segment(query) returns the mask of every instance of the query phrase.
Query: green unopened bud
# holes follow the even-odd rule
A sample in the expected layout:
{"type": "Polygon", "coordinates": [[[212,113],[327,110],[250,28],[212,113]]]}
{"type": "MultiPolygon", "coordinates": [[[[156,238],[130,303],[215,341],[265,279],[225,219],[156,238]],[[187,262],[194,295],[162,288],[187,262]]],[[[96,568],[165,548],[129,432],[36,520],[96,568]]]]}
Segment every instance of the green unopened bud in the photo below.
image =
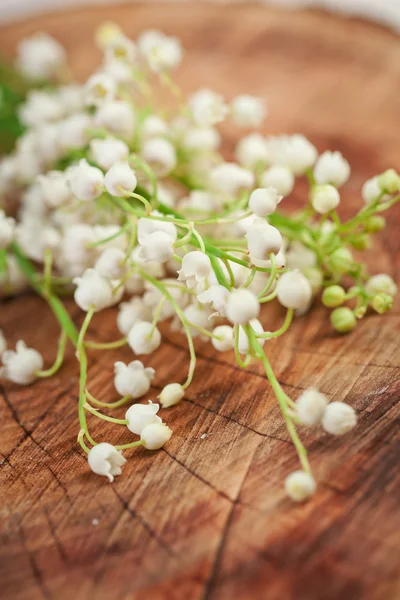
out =
{"type": "Polygon", "coordinates": [[[369,233],[375,233],[380,231],[385,228],[386,222],[385,218],[379,215],[375,215],[373,216],[372,216],[366,221],[365,226],[365,231],[369,233]]]}
{"type": "Polygon", "coordinates": [[[332,272],[336,274],[342,274],[346,273],[350,271],[353,265],[353,259],[351,251],[349,249],[342,247],[334,251],[329,258],[328,261],[329,266],[332,272]]]}
{"type": "Polygon", "coordinates": [[[391,194],[395,193],[400,191],[400,177],[394,169],[389,169],[378,177],[378,183],[382,191],[391,194]]]}
{"type": "Polygon", "coordinates": [[[322,286],[324,277],[323,272],[319,269],[315,267],[308,267],[302,270],[302,272],[308,280],[311,286],[312,291],[315,296],[320,290],[322,286]]]}
{"type": "Polygon", "coordinates": [[[355,249],[360,250],[364,250],[370,247],[370,239],[368,235],[364,234],[358,234],[353,237],[351,241],[351,244],[355,249]]]}
{"type": "Polygon", "coordinates": [[[361,319],[365,316],[367,308],[363,303],[362,305],[358,306],[354,309],[354,314],[357,319],[361,319]]]}
{"type": "Polygon", "coordinates": [[[384,293],[382,293],[377,295],[372,299],[371,304],[372,307],[377,313],[382,314],[392,309],[393,303],[393,297],[384,293]]]}
{"type": "Polygon", "coordinates": [[[346,307],[341,307],[335,309],[331,314],[330,318],[333,328],[337,331],[341,333],[346,333],[351,331],[356,327],[357,321],[355,316],[350,308],[346,307]]]}
{"type": "Polygon", "coordinates": [[[346,293],[342,286],[336,285],[331,285],[324,290],[322,297],[322,301],[325,306],[332,308],[340,306],[346,298],[346,293]]]}

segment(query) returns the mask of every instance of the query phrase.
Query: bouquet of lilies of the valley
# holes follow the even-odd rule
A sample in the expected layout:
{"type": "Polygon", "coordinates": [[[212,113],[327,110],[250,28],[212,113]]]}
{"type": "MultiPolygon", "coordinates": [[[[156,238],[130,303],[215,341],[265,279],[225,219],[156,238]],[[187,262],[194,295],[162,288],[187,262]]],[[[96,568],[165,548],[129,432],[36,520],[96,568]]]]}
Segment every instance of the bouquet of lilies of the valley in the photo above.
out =
{"type": "Polygon", "coordinates": [[[80,427],[78,439],[93,472],[113,480],[125,463],[124,450],[141,446],[153,452],[167,443],[173,433],[157,413],[181,402],[196,373],[195,338],[207,339],[218,352],[234,351],[237,363],[245,369],[251,361],[261,361],[298,454],[301,468],[287,476],[284,489],[293,501],[303,501],[314,493],[317,486],[297,428],[322,426],[330,435],[344,435],[357,425],[355,409],[342,402],[331,402],[315,388],[306,389],[295,401],[284,392],[273,371],[263,344],[286,333],[296,315],[305,315],[317,293],[331,310],[331,326],[342,335],[353,330],[369,309],[381,314],[391,309],[397,286],[387,274],[370,275],[365,265],[354,258],[353,251],[369,247],[372,236],[386,226],[381,214],[400,199],[400,176],[391,169],[366,181],[361,192],[363,203],[359,212],[343,223],[336,211],[341,199],[339,190],[350,177],[350,165],[338,151],[321,153],[302,135],[267,136],[256,132],[266,116],[266,104],[259,98],[241,94],[228,103],[216,92],[202,88],[185,100],[170,75],[183,58],[180,42],[157,31],[144,31],[134,43],[116,25],[108,23],[97,31],[97,43],[104,51],[103,63],[84,85],[69,82],[64,49],[47,34],[37,34],[19,44],[16,69],[30,85],[24,101],[17,108],[23,134],[18,139],[14,151],[0,161],[0,294],[15,294],[29,286],[47,301],[61,327],[58,349],[54,364],[45,370],[41,354],[19,340],[15,350],[8,349],[4,336],[0,336],[1,377],[25,386],[37,379],[54,375],[62,365],[67,342],[74,343],[80,370],[78,411],[80,427]],[[190,357],[188,375],[163,387],[158,403],[144,402],[156,373],[139,359],[154,352],[163,341],[158,325],[165,321],[186,336],[190,357]],[[87,372],[87,352],[93,349],[108,351],[126,345],[132,349],[132,363],[116,362],[114,385],[119,398],[101,402],[90,393],[87,372]],[[99,344],[86,338],[88,326],[98,311],[116,305],[116,340],[99,344]],[[126,429],[126,444],[116,445],[93,439],[87,424],[88,413],[126,429]],[[221,137],[216,127],[224,119],[247,131],[235,148],[235,162],[226,162],[220,153],[221,137]],[[284,212],[285,200],[291,193],[298,177],[308,179],[309,189],[302,210],[289,215],[284,212]],[[261,318],[269,303],[278,301],[286,310],[286,316],[274,331],[264,331],[261,318]],[[60,299],[69,291],[86,316],[78,332],[60,299]],[[155,85],[176,98],[176,109],[159,109],[155,101],[155,85]],[[7,214],[8,199],[19,195],[18,215],[7,214]],[[110,417],[110,410],[128,406],[124,418],[110,417]]]}

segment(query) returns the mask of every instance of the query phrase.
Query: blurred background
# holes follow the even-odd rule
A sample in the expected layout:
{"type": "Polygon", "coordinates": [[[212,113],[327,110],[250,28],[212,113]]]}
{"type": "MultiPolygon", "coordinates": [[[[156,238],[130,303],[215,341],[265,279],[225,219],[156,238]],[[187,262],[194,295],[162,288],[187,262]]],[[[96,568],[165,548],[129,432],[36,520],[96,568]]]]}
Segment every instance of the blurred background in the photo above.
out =
{"type": "MultiPolygon", "coordinates": [[[[302,7],[316,7],[351,15],[362,16],[382,23],[395,29],[400,29],[400,0],[259,0],[259,3],[274,4],[288,9],[302,7]]],[[[43,12],[61,10],[81,6],[107,4],[130,4],[135,0],[0,0],[0,22],[4,23],[20,19],[43,12]]],[[[229,4],[239,0],[215,0],[220,4],[229,4]]],[[[196,0],[177,0],[183,2],[197,3],[196,0]]],[[[241,3],[250,3],[250,0],[245,0],[241,3]]]]}

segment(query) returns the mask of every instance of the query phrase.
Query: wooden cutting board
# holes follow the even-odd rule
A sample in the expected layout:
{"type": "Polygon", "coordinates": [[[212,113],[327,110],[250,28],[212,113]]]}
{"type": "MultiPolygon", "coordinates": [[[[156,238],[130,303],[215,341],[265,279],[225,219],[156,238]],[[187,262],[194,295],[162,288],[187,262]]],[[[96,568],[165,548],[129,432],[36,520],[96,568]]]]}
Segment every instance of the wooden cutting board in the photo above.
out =
{"type": "MultiPolygon", "coordinates": [[[[305,431],[303,435],[320,487],[312,502],[298,507],[284,498],[282,486],[285,475],[298,465],[270,388],[257,364],[242,372],[231,357],[218,354],[200,342],[197,376],[183,403],[164,414],[175,433],[166,449],[154,454],[136,450],[114,485],[90,473],[77,443],[77,364],[72,351],[58,377],[23,389],[5,383],[1,388],[1,496],[0,597],[9,600],[195,600],[199,599],[282,600],[394,600],[400,597],[399,552],[400,539],[399,304],[386,316],[371,315],[360,323],[352,336],[338,337],[330,331],[326,310],[317,304],[309,317],[299,319],[283,340],[268,342],[268,353],[285,390],[295,399],[304,388],[315,384],[332,399],[346,401],[356,408],[360,416],[358,429],[342,439],[305,431]]],[[[0,51],[11,55],[18,40],[39,29],[49,31],[66,45],[76,77],[83,79],[98,63],[99,55],[92,45],[92,32],[103,20],[114,19],[133,37],[146,28],[158,28],[181,37],[188,54],[177,79],[185,91],[209,85],[229,96],[244,92],[268,96],[271,115],[264,132],[303,132],[321,149],[340,149],[353,165],[353,178],[345,187],[341,211],[346,216],[359,207],[362,181],[390,166],[400,168],[399,117],[400,43],[393,33],[372,24],[311,11],[292,13],[252,5],[216,6],[195,4],[149,4],[84,9],[35,19],[0,29],[0,51]]],[[[42,301],[29,294],[1,303],[0,324],[12,344],[21,337],[42,351],[48,364],[53,360],[58,332],[52,316],[42,301]]],[[[188,360],[184,339],[167,331],[162,348],[146,362],[157,369],[153,397],[166,382],[183,379],[188,360]]],[[[386,232],[380,236],[369,256],[372,273],[383,271],[400,280],[399,207],[391,211],[386,232]]],[[[113,395],[112,366],[115,359],[130,360],[129,350],[92,354],[89,378],[91,392],[105,400],[113,395]]],[[[96,317],[89,335],[101,341],[116,339],[114,310],[96,317]]],[[[275,328],[283,315],[277,308],[262,317],[267,328],[275,328]]],[[[95,429],[93,434],[116,442],[114,429],[95,429]]],[[[78,324],[83,315],[71,304],[71,313],[78,324]]],[[[231,147],[237,132],[225,129],[231,147]]],[[[304,202],[300,195],[291,204],[304,202]]]]}

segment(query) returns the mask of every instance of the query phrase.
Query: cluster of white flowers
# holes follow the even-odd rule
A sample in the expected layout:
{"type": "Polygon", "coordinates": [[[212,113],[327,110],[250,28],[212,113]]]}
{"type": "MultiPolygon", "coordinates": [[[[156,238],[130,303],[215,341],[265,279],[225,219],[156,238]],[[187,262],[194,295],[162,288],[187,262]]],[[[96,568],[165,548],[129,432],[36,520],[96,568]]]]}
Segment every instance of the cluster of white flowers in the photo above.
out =
{"type": "MultiPolygon", "coordinates": [[[[99,350],[127,345],[134,355],[148,357],[160,347],[165,320],[188,337],[190,363],[186,380],[164,385],[158,397],[160,404],[134,402],[150,393],[156,371],[139,360],[114,364],[114,386],[121,399],[108,404],[81,390],[80,403],[81,431],[78,437],[92,470],[113,480],[125,462],[121,450],[140,445],[154,451],[167,443],[173,433],[156,413],[181,402],[193,379],[196,360],[194,338],[209,340],[215,352],[235,351],[237,362],[244,367],[253,359],[261,359],[283,409],[293,425],[320,425],[331,434],[340,436],[356,426],[356,414],[349,405],[331,401],[314,389],[306,390],[295,403],[286,396],[272,371],[263,348],[266,341],[284,334],[294,317],[308,311],[316,294],[324,288],[323,303],[334,309],[330,319],[337,332],[351,331],[369,307],[381,314],[390,308],[398,287],[387,274],[368,277],[354,258],[350,248],[364,249],[370,237],[385,225],[379,213],[399,199],[400,177],[392,169],[367,181],[363,187],[364,210],[344,224],[335,213],[342,199],[338,190],[350,178],[350,166],[340,152],[319,152],[303,135],[266,136],[257,131],[268,114],[265,101],[244,93],[228,101],[220,94],[204,87],[193,93],[185,106],[170,73],[179,66],[183,53],[179,40],[154,30],[143,32],[136,41],[128,39],[117,25],[107,24],[97,32],[97,42],[104,54],[102,65],[84,84],[66,84],[38,89],[33,87],[18,110],[26,129],[12,153],[0,161],[0,196],[19,193],[20,204],[17,216],[0,211],[0,294],[12,294],[33,283],[28,261],[44,264],[43,273],[34,277],[34,285],[47,299],[61,288],[73,294],[76,304],[87,314],[80,335],[75,341],[82,379],[87,378],[85,352],[97,343],[84,339],[93,314],[117,305],[116,326],[123,339],[98,345],[99,350]],[[141,440],[118,447],[105,442],[93,443],[81,410],[103,419],[124,425],[141,440]],[[154,77],[170,93],[179,93],[179,108],[172,114],[146,108],[154,77]],[[249,131],[238,141],[232,162],[225,161],[218,151],[222,137],[216,126],[225,120],[249,131]],[[299,177],[308,178],[310,191],[303,211],[292,217],[281,212],[299,177]],[[274,331],[263,331],[262,307],[277,298],[287,317],[274,331]],[[101,410],[121,407],[130,401],[124,420],[103,415],[101,410]],[[339,285],[342,277],[354,277],[355,285],[347,291],[339,285]],[[342,304],[355,300],[354,309],[342,304]]],[[[20,43],[17,63],[21,72],[35,80],[57,80],[66,73],[65,52],[57,42],[43,33],[20,43]]],[[[44,372],[42,355],[19,341],[12,352],[0,331],[1,376],[23,386],[54,372],[56,367],[44,372]]],[[[292,473],[285,482],[287,494],[295,501],[305,500],[317,487],[307,463],[303,470],[292,473]]]]}

